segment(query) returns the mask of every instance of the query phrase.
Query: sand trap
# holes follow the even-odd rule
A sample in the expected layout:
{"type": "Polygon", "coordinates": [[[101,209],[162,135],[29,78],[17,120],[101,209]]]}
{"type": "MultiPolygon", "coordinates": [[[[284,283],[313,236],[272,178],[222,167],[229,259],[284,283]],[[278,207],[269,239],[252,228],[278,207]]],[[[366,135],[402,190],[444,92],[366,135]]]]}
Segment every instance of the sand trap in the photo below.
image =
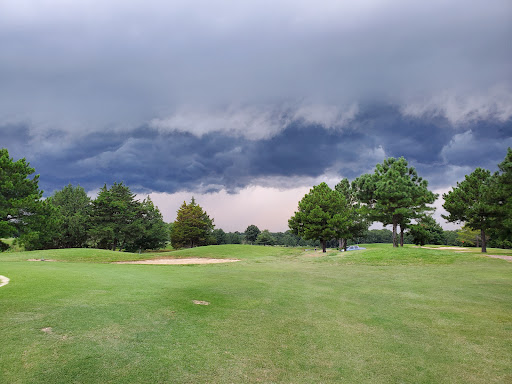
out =
{"type": "Polygon", "coordinates": [[[9,283],[10,279],[4,276],[0,275],[0,287],[7,285],[9,283]]]}
{"type": "Polygon", "coordinates": [[[484,255],[488,257],[501,259],[506,260],[512,262],[512,256],[500,255],[484,255]]]}
{"type": "Polygon", "coordinates": [[[117,264],[149,264],[172,265],[197,264],[206,264],[223,263],[234,262],[241,261],[238,259],[222,259],[200,258],[192,258],[176,259],[172,259],[166,258],[168,259],[156,259],[148,260],[130,261],[114,262],[117,264]]]}
{"type": "Polygon", "coordinates": [[[57,260],[49,259],[29,259],[26,261],[37,261],[50,262],[54,262],[57,260]]]}
{"type": "Polygon", "coordinates": [[[429,249],[438,250],[454,250],[466,252],[470,252],[472,250],[467,248],[461,247],[454,247],[456,246],[450,247],[428,247],[422,246],[424,247],[414,247],[417,248],[429,249]]]}

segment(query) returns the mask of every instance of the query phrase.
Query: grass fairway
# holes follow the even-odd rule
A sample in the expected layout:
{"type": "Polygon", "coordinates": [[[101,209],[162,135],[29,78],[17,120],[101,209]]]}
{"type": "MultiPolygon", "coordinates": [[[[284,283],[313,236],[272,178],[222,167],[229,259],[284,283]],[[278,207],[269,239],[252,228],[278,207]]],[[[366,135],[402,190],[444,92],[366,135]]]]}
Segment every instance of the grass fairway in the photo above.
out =
{"type": "Polygon", "coordinates": [[[0,254],[0,274],[10,278],[10,283],[0,288],[0,383],[501,383],[512,382],[512,263],[471,253],[413,248],[395,249],[387,245],[369,245],[366,251],[321,253],[296,249],[235,245],[206,247],[161,254],[140,255],[92,250],[64,250],[0,254]],[[117,265],[106,261],[135,260],[149,256],[237,258],[243,260],[236,263],[204,265],[117,265]],[[32,258],[56,259],[63,262],[28,262],[32,258]],[[207,301],[211,305],[196,305],[193,300],[207,301]]]}

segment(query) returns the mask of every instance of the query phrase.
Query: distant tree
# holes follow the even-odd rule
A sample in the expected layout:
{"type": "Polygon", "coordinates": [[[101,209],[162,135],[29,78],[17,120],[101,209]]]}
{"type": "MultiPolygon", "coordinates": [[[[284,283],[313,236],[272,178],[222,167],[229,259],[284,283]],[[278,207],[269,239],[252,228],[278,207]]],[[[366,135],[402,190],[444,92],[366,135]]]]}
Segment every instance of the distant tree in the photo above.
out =
{"type": "Polygon", "coordinates": [[[189,204],[183,203],[177,213],[177,218],[174,223],[173,230],[171,236],[171,242],[174,248],[194,247],[208,244],[211,239],[211,234],[214,227],[213,221],[201,207],[196,203],[194,197],[189,204]]]}
{"type": "Polygon", "coordinates": [[[226,244],[241,244],[242,242],[242,235],[237,231],[235,232],[230,232],[226,234],[226,244]]]}
{"type": "Polygon", "coordinates": [[[443,232],[443,236],[444,240],[443,243],[444,245],[461,246],[462,244],[458,238],[458,231],[456,230],[444,230],[443,232]]]}
{"type": "Polygon", "coordinates": [[[414,244],[422,246],[426,244],[443,244],[443,230],[441,226],[430,216],[424,216],[423,218],[419,219],[417,223],[410,226],[410,233],[414,244]]]}
{"type": "Polygon", "coordinates": [[[348,215],[348,220],[345,228],[345,232],[339,240],[339,249],[346,249],[348,240],[352,240],[363,236],[368,229],[370,224],[363,208],[357,200],[355,191],[350,184],[349,179],[344,178],[335,186],[335,190],[343,196],[345,200],[345,206],[343,209],[348,215]]]}
{"type": "Polygon", "coordinates": [[[493,227],[493,220],[496,216],[496,207],[497,175],[493,175],[487,170],[481,168],[477,168],[461,182],[449,192],[443,195],[445,203],[442,205],[449,214],[442,216],[450,222],[464,223],[471,229],[480,231],[481,243],[481,251],[486,253],[486,232],[493,227]]]}
{"type": "MultiPolygon", "coordinates": [[[[38,184],[39,174],[29,178],[35,171],[24,158],[19,160],[15,161],[10,157],[7,149],[0,149],[0,238],[20,236],[29,233],[32,229],[29,225],[35,223],[35,216],[37,211],[42,209],[40,200],[43,192],[39,189],[38,184]]],[[[4,243],[0,241],[0,249],[4,249],[9,248],[4,243]]]]}
{"type": "Polygon", "coordinates": [[[97,197],[93,202],[91,214],[91,227],[89,234],[94,245],[100,248],[110,249],[114,250],[119,249],[123,249],[126,244],[134,234],[132,225],[137,218],[138,212],[138,202],[135,201],[135,195],[131,192],[129,188],[122,183],[114,183],[109,190],[105,184],[100,190],[97,197]]]}
{"type": "Polygon", "coordinates": [[[88,238],[88,233],[91,223],[91,219],[92,203],[90,199],[83,188],[79,186],[74,187],[70,184],[61,190],[55,192],[48,201],[56,208],[59,222],[58,248],[78,248],[86,246],[88,238]]]}
{"type": "Polygon", "coordinates": [[[272,235],[268,230],[263,230],[258,236],[255,243],[259,245],[274,245],[275,243],[275,239],[272,235]]]}
{"type": "Polygon", "coordinates": [[[309,193],[305,195],[298,205],[298,209],[289,221],[289,226],[292,231],[307,240],[319,240],[322,245],[323,252],[326,252],[326,242],[335,238],[341,238],[347,231],[346,229],[349,223],[349,214],[345,209],[346,205],[345,198],[339,193],[330,189],[326,183],[321,183],[311,189],[309,193]]]}
{"type": "Polygon", "coordinates": [[[245,233],[245,238],[248,243],[253,244],[256,240],[261,231],[260,230],[256,225],[249,225],[246,230],[245,233]]]}
{"type": "Polygon", "coordinates": [[[212,235],[215,239],[215,244],[219,245],[228,243],[227,242],[227,238],[226,234],[223,230],[219,228],[220,229],[215,229],[212,231],[212,235]]]}
{"type": "MultiPolygon", "coordinates": [[[[365,209],[372,221],[378,221],[385,225],[391,224],[393,228],[393,246],[398,248],[397,228],[399,224],[404,228],[410,220],[420,217],[431,209],[428,205],[436,201],[437,195],[428,190],[428,182],[420,177],[413,167],[408,167],[407,161],[402,157],[398,159],[392,158],[387,159],[381,164],[377,164],[374,173],[362,175],[353,182],[354,191],[359,201],[365,204],[365,209]]],[[[400,240],[403,246],[403,233],[400,240]]]]}

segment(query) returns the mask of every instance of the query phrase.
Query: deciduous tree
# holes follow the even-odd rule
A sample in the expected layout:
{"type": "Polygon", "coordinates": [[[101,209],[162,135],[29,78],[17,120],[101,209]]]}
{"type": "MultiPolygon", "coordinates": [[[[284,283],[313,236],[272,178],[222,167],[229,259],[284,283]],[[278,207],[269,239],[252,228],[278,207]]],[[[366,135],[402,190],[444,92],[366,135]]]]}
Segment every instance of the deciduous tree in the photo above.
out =
{"type": "Polygon", "coordinates": [[[188,205],[185,201],[177,212],[177,218],[174,223],[171,238],[171,242],[174,248],[194,247],[208,244],[211,239],[211,234],[214,227],[213,221],[202,208],[196,203],[193,197],[191,201],[188,205]]]}
{"type": "Polygon", "coordinates": [[[253,244],[256,240],[261,231],[260,230],[256,225],[249,225],[245,231],[245,238],[248,243],[253,244]]]}
{"type": "Polygon", "coordinates": [[[326,242],[335,238],[340,238],[347,232],[347,228],[349,224],[349,212],[347,212],[345,198],[339,193],[330,189],[326,183],[321,183],[311,189],[309,193],[305,195],[298,205],[298,209],[289,221],[289,226],[292,231],[307,240],[319,240],[322,244],[323,252],[326,252],[326,242]]]}

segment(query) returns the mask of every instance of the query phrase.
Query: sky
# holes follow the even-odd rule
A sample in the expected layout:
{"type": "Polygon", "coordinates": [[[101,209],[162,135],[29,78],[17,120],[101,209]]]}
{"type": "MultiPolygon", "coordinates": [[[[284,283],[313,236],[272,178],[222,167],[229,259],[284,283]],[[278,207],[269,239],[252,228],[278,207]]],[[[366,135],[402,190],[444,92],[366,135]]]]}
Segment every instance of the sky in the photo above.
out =
{"type": "Polygon", "coordinates": [[[193,196],[224,231],[244,231],[250,223],[272,231],[284,231],[300,199],[315,185],[326,181],[332,187],[344,177],[351,179],[371,171],[387,157],[404,157],[441,197],[436,203],[436,218],[446,228],[454,228],[441,218],[442,196],[478,166],[494,171],[512,145],[512,4],[511,0],[434,0],[430,1],[388,0],[331,1],[327,0],[248,0],[244,1],[210,0],[4,0],[0,4],[0,147],[7,148],[14,159],[25,157],[40,175],[40,186],[47,196],[69,184],[83,186],[92,197],[106,183],[123,182],[141,197],[150,195],[167,221],[174,221],[178,207],[193,196]]]}

